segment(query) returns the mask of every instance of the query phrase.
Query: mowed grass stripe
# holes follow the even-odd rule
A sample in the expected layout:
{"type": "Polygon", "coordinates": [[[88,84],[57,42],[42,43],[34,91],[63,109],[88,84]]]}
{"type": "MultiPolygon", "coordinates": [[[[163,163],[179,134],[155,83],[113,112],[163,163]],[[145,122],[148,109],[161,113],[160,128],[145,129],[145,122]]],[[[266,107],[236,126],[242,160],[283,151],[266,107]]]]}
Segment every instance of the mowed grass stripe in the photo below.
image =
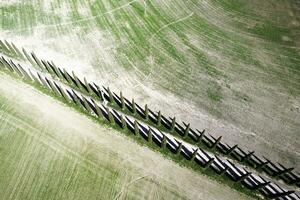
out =
{"type": "MultiPolygon", "coordinates": [[[[102,180],[98,172],[96,175],[88,169],[81,167],[86,164],[80,159],[75,158],[75,163],[69,155],[61,152],[53,151],[53,149],[43,145],[41,145],[40,141],[33,138],[27,135],[22,131],[18,132],[14,132],[10,131],[10,137],[14,138],[13,143],[7,144],[11,147],[15,142],[20,148],[20,155],[18,159],[16,157],[18,148],[13,148],[13,157],[9,157],[9,161],[14,160],[18,162],[11,165],[13,166],[17,166],[13,175],[9,179],[9,184],[2,194],[6,194],[5,199],[15,199],[17,198],[28,199],[30,194],[30,198],[37,198],[41,196],[54,198],[57,194],[59,187],[64,185],[67,177],[74,180],[83,179],[82,181],[75,182],[75,189],[82,190],[81,193],[85,193],[83,185],[87,183],[98,187],[99,179],[102,180]],[[83,170],[84,172],[81,177],[71,176],[75,173],[67,174],[64,173],[74,171],[76,166],[79,168],[76,170],[83,170]],[[21,136],[20,140],[16,140],[16,134],[21,136]],[[45,187],[44,183],[52,187],[49,188],[45,187]],[[39,185],[42,187],[35,187],[32,185],[39,185]],[[37,191],[33,188],[40,188],[37,191]],[[59,177],[58,175],[64,175],[63,177],[59,177]],[[72,168],[68,167],[71,163],[72,168]],[[20,191],[22,192],[15,192],[20,191]]],[[[100,193],[103,192],[103,198],[111,198],[115,192],[113,192],[115,187],[114,179],[112,177],[108,179],[106,177],[102,183],[101,181],[100,193]]],[[[104,170],[100,175],[105,177],[110,176],[110,172],[108,170],[104,170]]],[[[71,181],[70,180],[66,182],[70,186],[71,181]]],[[[75,200],[80,198],[74,196],[75,200]]],[[[60,193],[65,194],[65,190],[60,193]]],[[[83,196],[88,197],[88,193],[83,196]]],[[[7,169],[12,170],[9,166],[7,169]]],[[[95,196],[90,198],[95,198],[95,196]]]]}
{"type": "MultiPolygon", "coordinates": [[[[26,143],[28,142],[26,137],[25,136],[21,134],[17,134],[13,137],[12,138],[12,134],[16,133],[20,130],[7,124],[7,128],[5,129],[4,130],[2,126],[1,129],[1,133],[6,132],[10,134],[6,136],[1,136],[1,152],[0,150],[1,158],[1,162],[0,166],[1,172],[1,182],[6,183],[8,184],[0,184],[0,188],[1,194],[5,195],[9,184],[10,182],[11,184],[11,178],[17,170],[19,161],[22,159],[22,153],[24,149],[26,143]],[[9,149],[13,149],[13,151],[11,150],[9,149]]],[[[0,122],[5,122],[2,118],[0,122]]]]}

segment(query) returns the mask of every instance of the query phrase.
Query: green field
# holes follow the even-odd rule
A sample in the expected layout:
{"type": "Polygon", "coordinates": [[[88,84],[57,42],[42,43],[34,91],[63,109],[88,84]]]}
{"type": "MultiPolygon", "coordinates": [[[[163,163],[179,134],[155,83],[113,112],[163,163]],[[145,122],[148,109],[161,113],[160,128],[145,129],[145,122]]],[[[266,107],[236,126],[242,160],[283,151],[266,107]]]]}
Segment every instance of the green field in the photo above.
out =
{"type": "MultiPolygon", "coordinates": [[[[216,136],[223,135],[223,139],[229,144],[237,143],[248,150],[255,150],[258,155],[265,155],[275,161],[281,162],[300,171],[300,144],[299,140],[300,120],[300,6],[297,0],[276,1],[217,0],[61,0],[1,0],[0,5],[0,37],[36,53],[39,57],[49,60],[96,83],[108,86],[117,92],[121,90],[126,97],[134,98],[141,105],[147,104],[155,110],[160,110],[168,116],[175,116],[180,121],[191,122],[192,128],[205,129],[216,136]]],[[[4,74],[0,74],[0,196],[4,199],[245,199],[250,198],[212,179],[181,166],[146,147],[142,147],[131,139],[104,125],[97,124],[52,98],[4,74]]]]}
{"type": "Polygon", "coordinates": [[[139,145],[107,126],[103,127],[52,99],[17,81],[13,81],[10,77],[0,74],[0,91],[3,96],[0,100],[1,104],[0,118],[1,124],[0,147],[1,164],[0,183],[0,192],[3,199],[143,199],[247,199],[251,198],[232,190],[228,187],[190,170],[182,167],[145,147],[139,145]],[[33,97],[36,102],[31,102],[33,97]],[[199,187],[204,189],[199,192],[199,187]]]}

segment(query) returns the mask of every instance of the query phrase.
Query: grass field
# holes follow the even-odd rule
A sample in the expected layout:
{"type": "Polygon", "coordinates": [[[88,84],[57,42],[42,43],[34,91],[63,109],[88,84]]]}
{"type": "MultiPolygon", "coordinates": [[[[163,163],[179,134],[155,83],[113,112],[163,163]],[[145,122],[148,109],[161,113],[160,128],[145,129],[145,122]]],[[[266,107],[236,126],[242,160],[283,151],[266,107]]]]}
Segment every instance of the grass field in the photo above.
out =
{"type": "Polygon", "coordinates": [[[0,136],[1,154],[0,192],[3,199],[220,199],[250,199],[240,193],[232,191],[229,187],[177,165],[145,147],[142,147],[108,127],[102,127],[54,100],[17,81],[13,81],[8,76],[0,75],[0,91],[5,98],[1,97],[1,132],[0,136]],[[199,192],[199,188],[206,189],[199,192]],[[33,97],[36,102],[31,102],[33,97]]]}
{"type": "MultiPolygon", "coordinates": [[[[2,0],[0,4],[0,39],[6,39],[21,47],[32,50],[41,57],[50,60],[97,83],[110,86],[114,91],[122,90],[125,95],[135,99],[139,103],[148,105],[180,120],[191,122],[192,127],[206,130],[217,135],[223,135],[224,140],[231,144],[239,143],[246,148],[255,150],[257,154],[262,154],[300,170],[300,145],[299,141],[300,115],[300,17],[299,12],[300,6],[297,0],[276,1],[216,0],[101,0],[28,0],[20,1],[2,0]]],[[[1,75],[0,80],[1,113],[0,132],[0,157],[1,161],[0,194],[5,199],[151,199],[226,199],[241,199],[246,197],[204,176],[196,175],[190,170],[180,167],[146,148],[140,146],[113,130],[93,124],[89,120],[30,88],[1,75]],[[115,144],[116,148],[111,148],[111,143],[115,144]],[[207,189],[200,191],[201,185],[207,189]],[[18,88],[24,88],[25,93],[18,88]],[[217,194],[211,193],[217,189],[217,194]]]]}

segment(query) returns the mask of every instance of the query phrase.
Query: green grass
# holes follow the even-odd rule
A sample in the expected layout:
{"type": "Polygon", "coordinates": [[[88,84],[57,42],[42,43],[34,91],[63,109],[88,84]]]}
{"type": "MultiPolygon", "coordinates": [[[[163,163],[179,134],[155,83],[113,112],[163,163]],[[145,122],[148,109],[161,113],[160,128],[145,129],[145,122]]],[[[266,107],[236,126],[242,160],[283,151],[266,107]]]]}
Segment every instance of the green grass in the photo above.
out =
{"type": "MultiPolygon", "coordinates": [[[[7,39],[22,41],[37,50],[41,47],[46,47],[64,56],[68,52],[72,52],[71,58],[79,62],[83,60],[91,66],[84,66],[84,72],[88,77],[93,72],[92,78],[99,77],[99,83],[106,82],[112,85],[122,86],[121,91],[142,83],[142,87],[138,87],[134,92],[137,98],[149,100],[152,96],[149,90],[143,90],[147,86],[160,93],[155,99],[164,101],[170,93],[179,101],[191,103],[191,116],[203,116],[202,112],[227,123],[237,123],[238,127],[242,127],[248,130],[252,130],[262,138],[280,135],[284,129],[289,142],[294,144],[294,137],[299,129],[294,117],[287,114],[285,108],[274,106],[273,99],[282,104],[281,98],[288,99],[287,106],[292,108],[292,104],[299,96],[299,52],[296,47],[295,29],[286,24],[274,22],[272,10],[268,8],[249,9],[249,1],[242,0],[234,1],[217,0],[209,1],[205,4],[201,1],[162,1],[156,0],[147,2],[147,15],[144,17],[144,5],[141,1],[137,1],[121,9],[116,9],[130,1],[123,0],[117,1],[112,0],[98,1],[70,0],[54,0],[46,7],[41,0],[26,0],[15,3],[11,2],[0,5],[0,30],[7,39]],[[284,118],[284,122],[275,129],[260,126],[261,123],[270,124],[269,119],[277,118],[284,118]],[[253,118],[258,110],[262,110],[262,106],[265,114],[260,118],[253,118]],[[194,14],[186,20],[161,28],[191,14],[194,14]],[[264,9],[272,15],[270,17],[260,16],[264,9]],[[104,51],[113,62],[107,62],[106,57],[101,57],[104,51]],[[247,113],[243,112],[246,104],[252,110],[247,113]],[[289,37],[292,41],[283,41],[283,36],[289,37]],[[102,38],[96,38],[95,32],[100,34],[102,38]],[[70,43],[63,40],[66,38],[70,39],[70,43]],[[151,56],[153,63],[147,61],[151,56]],[[118,10],[107,13],[114,9],[118,10]]],[[[162,110],[168,111],[174,103],[165,101],[169,105],[165,107],[159,107],[160,103],[152,104],[162,110]]],[[[275,140],[278,149],[280,142],[275,140]]],[[[290,1],[278,2],[279,5],[290,1]]],[[[200,118],[198,127],[202,126],[200,118]]],[[[281,152],[280,157],[285,154],[281,152]]],[[[51,191],[49,187],[49,197],[51,191]]]]}
{"type": "MultiPolygon", "coordinates": [[[[57,134],[35,128],[35,122],[28,119],[19,114],[8,100],[0,95],[0,104],[3,109],[1,111],[3,114],[1,126],[0,143],[1,147],[0,152],[4,161],[0,165],[4,169],[2,175],[2,184],[16,177],[15,173],[26,173],[26,175],[22,175],[22,184],[26,180],[26,187],[15,185],[0,184],[3,188],[2,194],[9,195],[9,194],[16,195],[9,198],[33,199],[37,198],[50,199],[54,197],[69,199],[80,199],[84,198],[93,199],[100,198],[111,199],[119,194],[120,189],[120,183],[124,177],[120,174],[122,170],[114,165],[112,161],[118,159],[118,154],[111,154],[106,158],[110,161],[94,163],[97,157],[92,153],[93,147],[89,147],[91,150],[75,152],[72,150],[72,144],[79,139],[72,134],[72,142],[67,140],[71,138],[57,138],[57,134]],[[12,191],[14,187],[22,188],[21,192],[16,193],[7,191],[12,191]],[[31,193],[24,192],[28,187],[31,193]],[[78,191],[82,191],[80,195],[76,195],[78,191]],[[20,149],[20,151],[14,151],[15,148],[20,149]],[[31,191],[34,187],[36,191],[31,191]]],[[[106,120],[93,117],[81,108],[71,103],[67,103],[70,107],[86,116],[101,126],[110,127],[125,135],[133,141],[142,146],[145,146],[163,155],[166,159],[170,159],[177,163],[181,166],[195,171],[200,174],[204,174],[220,183],[231,186],[235,190],[248,195],[257,199],[256,193],[250,192],[239,184],[235,184],[225,176],[219,176],[209,168],[205,170],[195,163],[188,161],[181,156],[177,156],[166,149],[162,149],[153,143],[149,143],[141,137],[132,134],[130,131],[121,129],[116,125],[109,124],[106,120]]],[[[169,198],[182,199],[181,195],[171,188],[164,188],[164,184],[160,190],[165,196],[170,189],[169,198]]],[[[27,82],[32,86],[53,98],[62,102],[66,103],[63,98],[58,98],[44,88],[34,83],[27,82]]],[[[148,187],[134,186],[132,190],[126,192],[126,197],[135,199],[134,191],[140,193],[141,189],[147,190],[148,187]]],[[[146,178],[145,183],[153,184],[153,180],[146,178]]],[[[12,78],[17,78],[13,74],[12,78]]]]}
{"type": "MultiPolygon", "coordinates": [[[[67,102],[64,98],[60,96],[56,96],[55,93],[51,92],[47,89],[40,85],[34,82],[30,82],[23,79],[23,81],[55,99],[60,101],[66,104],[70,107],[79,112],[85,115],[92,120],[97,123],[108,128],[111,127],[119,132],[124,134],[140,145],[145,146],[155,151],[160,153],[167,159],[171,159],[177,163],[181,166],[191,169],[200,174],[203,174],[223,184],[228,185],[237,191],[258,199],[257,192],[251,191],[246,188],[239,183],[235,183],[226,176],[220,176],[210,168],[204,169],[194,162],[189,161],[181,155],[177,155],[173,153],[168,149],[164,149],[154,143],[149,143],[143,138],[138,135],[135,135],[127,129],[122,129],[116,124],[108,122],[105,118],[99,118],[89,113],[81,106],[76,105],[72,102],[67,102]]],[[[9,73],[12,78],[21,79],[13,73],[9,73]]],[[[105,183],[107,187],[113,190],[114,182],[112,185],[108,185],[105,183]]],[[[51,189],[50,188],[50,192],[49,196],[54,195],[51,194],[51,190],[56,192],[55,187],[51,189]]],[[[16,112],[13,116],[21,118],[16,112]]],[[[108,180],[114,181],[115,180],[109,177],[108,180]]],[[[32,124],[33,122],[27,121],[28,124],[32,124]]],[[[0,98],[0,102],[4,101],[3,100],[3,96],[1,101],[1,95],[0,98]]],[[[81,180],[82,183],[85,184],[84,180],[81,180]]],[[[112,196],[116,195],[115,193],[111,194],[112,196]]],[[[49,194],[42,194],[42,196],[47,195],[49,194]]],[[[111,170],[114,168],[109,168],[107,169],[111,170]]],[[[90,184],[98,184],[93,182],[90,184]]],[[[37,134],[36,132],[31,134],[37,134]]],[[[88,179],[91,177],[87,177],[87,181],[88,179]]],[[[85,173],[83,176],[86,177],[85,173]]],[[[208,149],[204,147],[203,149],[208,149]]],[[[55,173],[60,173],[56,171],[55,173]]],[[[114,190],[119,190],[118,188],[114,190]]],[[[113,157],[113,155],[110,156],[113,157]]],[[[89,158],[86,159],[89,160],[89,158]]],[[[93,175],[93,173],[90,174],[93,175]]]]}
{"type": "MultiPolygon", "coordinates": [[[[84,142],[80,134],[67,131],[62,135],[58,135],[47,128],[39,127],[36,122],[26,117],[18,111],[14,107],[9,100],[0,95],[1,116],[0,121],[1,132],[0,130],[0,148],[1,161],[0,166],[1,172],[0,193],[8,199],[50,199],[54,198],[67,199],[114,199],[122,191],[127,199],[145,198],[145,194],[157,196],[165,195],[169,198],[184,199],[183,195],[178,193],[175,189],[164,183],[150,177],[139,181],[139,184],[134,184],[129,188],[123,188],[127,184],[141,173],[138,169],[122,164],[120,166],[120,156],[114,152],[106,151],[102,152],[101,148],[92,139],[87,137],[84,141],[87,142],[87,146],[76,146],[77,142],[84,142]],[[148,191],[143,194],[140,191],[148,189],[149,186],[153,191],[148,191]],[[18,193],[13,190],[17,188],[18,193]]],[[[107,130],[112,127],[103,119],[98,119],[88,114],[77,106],[69,103],[69,106],[80,113],[85,115],[98,124],[107,130]]],[[[116,130],[130,137],[136,142],[145,145],[145,141],[116,126],[111,126],[116,130]]],[[[55,99],[66,103],[62,98],[58,98],[48,91],[36,84],[30,84],[55,99]]],[[[150,147],[157,150],[157,145],[150,145],[150,147]]]]}
{"type": "Polygon", "coordinates": [[[68,149],[62,148],[59,141],[55,140],[51,134],[34,127],[35,123],[18,115],[11,104],[1,96],[1,106],[11,106],[11,109],[2,109],[1,112],[0,150],[1,162],[0,167],[1,171],[0,176],[1,181],[0,188],[0,192],[3,198],[8,199],[49,199],[53,198],[72,199],[92,199],[101,198],[106,199],[116,195],[119,190],[118,182],[120,179],[120,169],[111,166],[110,163],[100,163],[96,166],[87,161],[91,159],[86,155],[81,155],[84,157],[79,157],[68,149]],[[16,187],[19,188],[17,193],[12,190],[16,187]],[[94,190],[97,185],[102,186],[94,190]],[[12,120],[17,118],[19,121],[12,120]],[[51,142],[51,148],[48,147],[51,142]],[[13,118],[9,118],[12,114],[13,118]],[[26,125],[31,124],[31,126],[26,125]]]}
{"type": "Polygon", "coordinates": [[[214,102],[220,102],[222,100],[221,87],[222,86],[217,85],[219,84],[215,82],[211,82],[209,88],[207,90],[207,94],[210,99],[214,102]]]}
{"type": "Polygon", "coordinates": [[[291,34],[290,30],[289,29],[280,27],[267,21],[261,24],[256,25],[251,31],[252,32],[262,37],[267,40],[278,43],[283,43],[283,36],[290,36],[291,34]]]}

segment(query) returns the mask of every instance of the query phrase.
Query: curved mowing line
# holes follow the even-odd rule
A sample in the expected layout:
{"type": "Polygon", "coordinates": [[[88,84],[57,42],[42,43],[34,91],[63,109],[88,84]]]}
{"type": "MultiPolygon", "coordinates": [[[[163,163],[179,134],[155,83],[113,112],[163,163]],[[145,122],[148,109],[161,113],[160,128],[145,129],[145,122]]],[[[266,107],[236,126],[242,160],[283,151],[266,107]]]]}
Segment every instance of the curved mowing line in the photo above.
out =
{"type": "MultiPolygon", "coordinates": [[[[169,23],[160,28],[150,37],[149,42],[150,45],[153,46],[152,43],[152,41],[157,34],[163,30],[175,24],[186,20],[194,15],[194,12],[191,13],[187,16],[181,18],[175,21],[169,23]]],[[[142,81],[147,81],[152,74],[153,70],[154,67],[151,67],[149,74],[144,77],[146,78],[142,81]]],[[[150,48],[150,56],[152,53],[152,48],[150,48]]],[[[134,86],[137,87],[137,86],[138,85],[134,86]]]]}
{"type": "MultiPolygon", "coordinates": [[[[57,24],[53,24],[37,26],[36,25],[35,29],[41,29],[50,27],[54,27],[70,25],[75,23],[88,21],[91,20],[95,19],[99,17],[101,17],[114,12],[118,10],[122,9],[130,5],[135,2],[140,1],[138,0],[133,0],[129,2],[116,8],[112,9],[101,14],[86,18],[74,21],[68,21],[63,23],[57,24]]],[[[19,31],[25,31],[30,29],[32,28],[22,28],[20,29],[15,29],[14,32],[19,31]]]]}
{"type": "MultiPolygon", "coordinates": [[[[134,102],[134,98],[131,102],[121,94],[119,96],[115,93],[110,91],[109,87],[100,87],[94,83],[87,82],[85,78],[82,82],[73,72],[71,76],[65,69],[58,68],[54,63],[38,59],[36,55],[32,52],[30,57],[24,48],[23,50],[23,55],[13,43],[3,42],[0,39],[0,46],[3,52],[8,55],[17,57],[21,59],[27,59],[34,66],[38,66],[38,69],[51,74],[55,76],[58,80],[63,81],[74,89],[78,89],[82,92],[96,98],[104,99],[109,102],[109,105],[116,109],[120,109],[128,115],[132,116],[147,124],[155,127],[163,131],[173,135],[176,133],[182,140],[193,144],[197,146],[213,152],[221,153],[223,155],[234,159],[240,163],[245,164],[259,172],[262,171],[266,172],[271,177],[282,180],[289,185],[295,185],[300,188],[300,176],[298,172],[293,172],[294,168],[288,168],[278,162],[278,166],[273,162],[265,157],[261,158],[255,155],[255,151],[246,151],[239,147],[238,144],[231,146],[221,141],[222,137],[217,138],[210,134],[205,134],[205,130],[201,131],[192,129],[189,124],[183,122],[184,127],[178,123],[175,118],[165,117],[160,111],[157,113],[148,108],[147,103],[143,108],[134,102]]],[[[183,19],[186,19],[193,15],[191,14],[183,19]]]]}

